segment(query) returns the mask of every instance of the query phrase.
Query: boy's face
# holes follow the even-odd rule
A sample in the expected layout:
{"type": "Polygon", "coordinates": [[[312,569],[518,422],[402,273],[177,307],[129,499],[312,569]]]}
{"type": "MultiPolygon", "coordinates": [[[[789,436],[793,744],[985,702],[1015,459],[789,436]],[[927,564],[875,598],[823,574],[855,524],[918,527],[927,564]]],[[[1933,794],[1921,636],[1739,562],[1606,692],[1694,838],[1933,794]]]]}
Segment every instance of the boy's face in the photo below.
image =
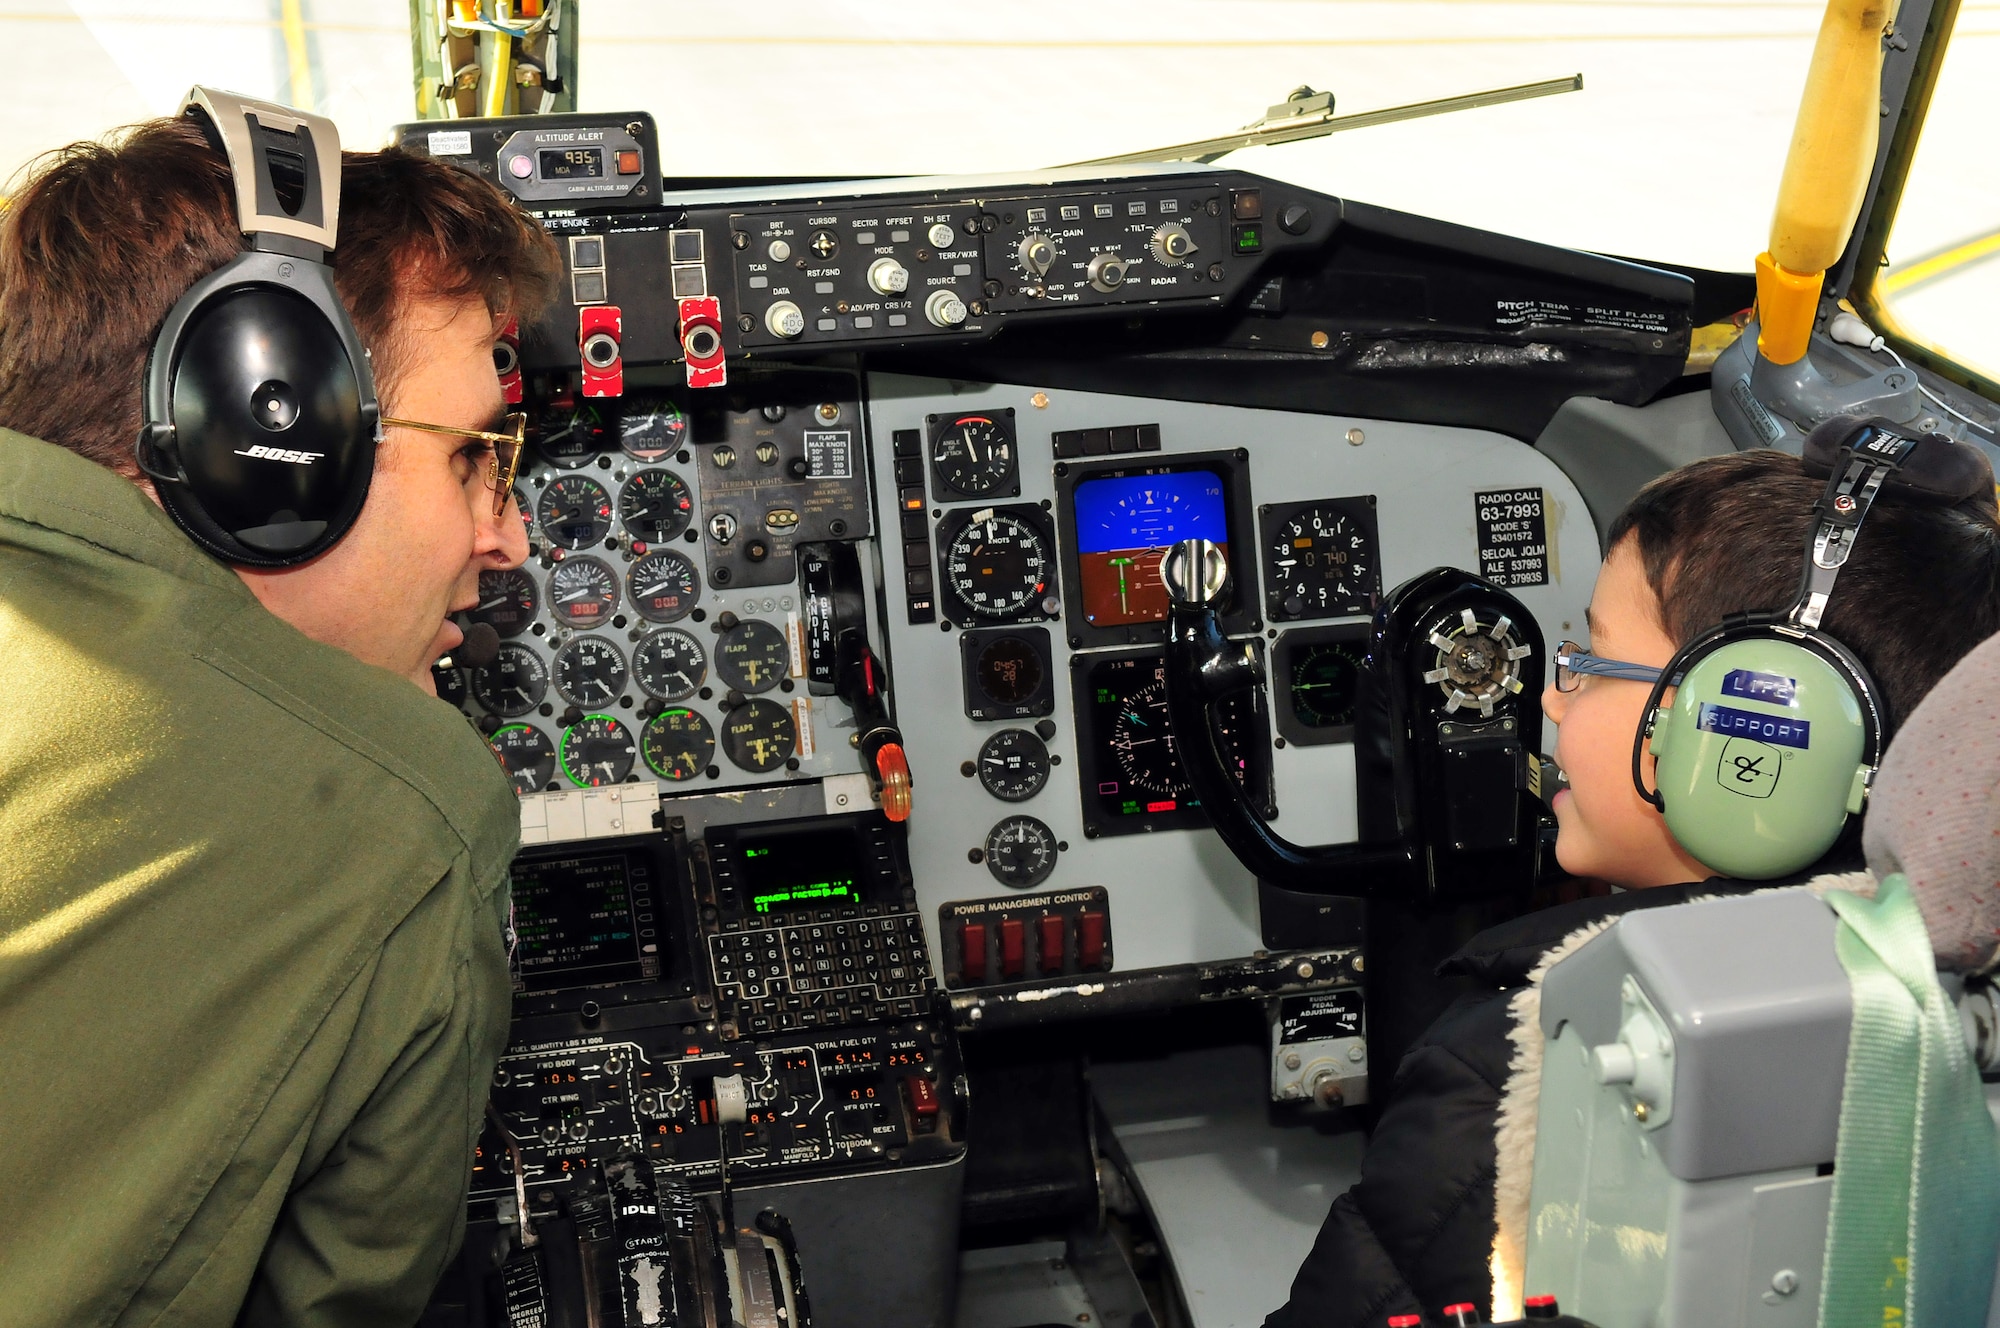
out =
{"type": "MultiPolygon", "coordinates": [[[[1591,676],[1581,678],[1576,692],[1559,693],[1552,684],[1543,691],[1544,713],[1560,727],[1554,758],[1569,778],[1569,787],[1557,794],[1552,806],[1559,823],[1557,861],[1570,873],[1634,889],[1699,880],[1714,874],[1673,840],[1660,813],[1637,794],[1630,774],[1631,749],[1651,686],[1637,681],[1591,676]]],[[[1590,654],[1637,664],[1664,668],[1676,651],[1658,619],[1659,608],[1632,538],[1615,545],[1602,566],[1587,614],[1590,654]]],[[[1649,751],[1640,758],[1648,786],[1652,786],[1654,761],[1649,751]]]]}

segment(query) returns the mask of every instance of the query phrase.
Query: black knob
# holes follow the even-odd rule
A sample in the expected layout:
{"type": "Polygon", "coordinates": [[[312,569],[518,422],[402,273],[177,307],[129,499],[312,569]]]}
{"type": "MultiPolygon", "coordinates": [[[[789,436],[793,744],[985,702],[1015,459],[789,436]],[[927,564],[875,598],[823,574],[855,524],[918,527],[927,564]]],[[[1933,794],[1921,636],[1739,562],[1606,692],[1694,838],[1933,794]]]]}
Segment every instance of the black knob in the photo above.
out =
{"type": "Polygon", "coordinates": [[[809,464],[804,457],[794,457],[787,462],[786,469],[793,478],[802,480],[808,477],[810,469],[809,464]]]}
{"type": "Polygon", "coordinates": [[[1279,216],[1279,227],[1287,233],[1296,236],[1306,234],[1312,227],[1314,218],[1311,208],[1303,204],[1295,203],[1285,207],[1279,216]]]}
{"type": "Polygon", "coordinates": [[[1045,741],[1053,739],[1057,730],[1056,724],[1051,720],[1045,718],[1037,721],[1034,728],[1038,736],[1045,741]]]}

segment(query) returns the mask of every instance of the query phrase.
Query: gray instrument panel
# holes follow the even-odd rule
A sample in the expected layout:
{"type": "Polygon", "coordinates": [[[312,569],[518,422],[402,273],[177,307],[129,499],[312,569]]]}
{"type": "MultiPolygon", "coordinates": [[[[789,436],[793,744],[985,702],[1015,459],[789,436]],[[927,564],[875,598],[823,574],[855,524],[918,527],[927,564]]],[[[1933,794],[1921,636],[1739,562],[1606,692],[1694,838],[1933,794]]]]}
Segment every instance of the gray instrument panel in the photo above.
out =
{"type": "MultiPolygon", "coordinates": [[[[1509,586],[1536,616],[1549,643],[1579,632],[1601,554],[1588,509],[1562,470],[1526,444],[1486,431],[1196,404],[1053,389],[870,375],[868,412],[884,579],[887,648],[898,718],[916,785],[909,846],[917,893],[934,956],[948,953],[937,929],[940,904],[1012,893],[983,859],[989,833],[1016,817],[1034,817],[1059,845],[1052,868],[1018,897],[1095,885],[1108,889],[1120,971],[1239,957],[1262,948],[1254,879],[1207,828],[1087,834],[1073,667],[1136,652],[1078,626],[1077,550],[1052,550],[1047,601],[1024,607],[1017,622],[1049,632],[1050,666],[1040,715],[978,720],[967,717],[959,618],[972,616],[939,584],[932,621],[911,607],[904,577],[920,564],[939,580],[950,575],[939,548],[976,513],[1013,514],[1060,545],[1076,527],[1060,509],[1082,470],[1121,462],[1166,467],[1189,455],[1239,456],[1254,531],[1228,530],[1236,574],[1253,580],[1242,627],[1263,641],[1267,671],[1298,640],[1358,634],[1366,615],[1266,622],[1264,525],[1310,498],[1374,499],[1381,590],[1440,564],[1480,570],[1483,525],[1489,565],[1501,553],[1545,557],[1547,583],[1509,586]],[[987,497],[945,496],[932,453],[934,422],[973,413],[995,420],[1009,412],[1017,451],[1018,494],[1008,484],[987,497]],[[1046,779],[1012,801],[990,792],[974,772],[983,745],[1003,730],[1034,730],[1038,718],[1052,728],[1046,779]],[[921,435],[928,554],[897,557],[896,543],[913,469],[892,439],[921,435]],[[1054,434],[1075,457],[1079,431],[1127,430],[1156,425],[1157,451],[1056,460],[1054,434]],[[1540,490],[1547,550],[1513,536],[1493,504],[1540,490]]],[[[1345,843],[1356,836],[1353,747],[1335,729],[1305,742],[1283,740],[1288,686],[1266,692],[1272,719],[1257,740],[1269,752],[1280,832],[1302,844],[1345,843]]]]}

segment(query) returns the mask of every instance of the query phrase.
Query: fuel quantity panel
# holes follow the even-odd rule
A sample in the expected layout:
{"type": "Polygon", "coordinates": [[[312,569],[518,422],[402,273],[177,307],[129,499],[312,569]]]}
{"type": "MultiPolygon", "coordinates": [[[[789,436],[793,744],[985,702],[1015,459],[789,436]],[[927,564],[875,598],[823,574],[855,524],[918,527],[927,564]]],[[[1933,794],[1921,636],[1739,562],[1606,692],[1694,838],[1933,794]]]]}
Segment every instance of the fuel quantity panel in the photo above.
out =
{"type": "Polygon", "coordinates": [[[1235,589],[1223,622],[1232,635],[1256,641],[1266,672],[1267,714],[1225,713],[1225,739],[1247,789],[1288,837],[1307,844],[1350,842],[1356,834],[1352,691],[1374,602],[1400,582],[1441,564],[1480,570],[1521,597],[1552,642],[1579,630],[1601,554],[1585,505],[1566,475],[1528,445],[1478,430],[873,374],[868,393],[892,677],[917,794],[908,837],[916,894],[943,982],[963,986],[968,952],[990,982],[1111,968],[1126,970],[1244,957],[1262,948],[1256,883],[1207,826],[1174,757],[1159,671],[1166,602],[1157,567],[1165,546],[1196,535],[1226,545],[1235,589]],[[940,912],[974,921],[978,934],[941,934],[940,912]],[[1099,958],[1107,925],[1115,934],[1115,962],[1099,958]]]}
{"type": "Polygon", "coordinates": [[[864,540],[871,531],[863,427],[854,380],[815,375],[803,386],[712,398],[634,385],[622,397],[588,398],[565,392],[530,407],[529,447],[515,489],[531,555],[521,568],[482,574],[477,617],[501,637],[498,657],[482,667],[439,671],[439,691],[474,720],[521,795],[652,781],[666,797],[860,772],[847,741],[853,716],[837,697],[812,694],[799,567],[802,546],[864,540]]]}

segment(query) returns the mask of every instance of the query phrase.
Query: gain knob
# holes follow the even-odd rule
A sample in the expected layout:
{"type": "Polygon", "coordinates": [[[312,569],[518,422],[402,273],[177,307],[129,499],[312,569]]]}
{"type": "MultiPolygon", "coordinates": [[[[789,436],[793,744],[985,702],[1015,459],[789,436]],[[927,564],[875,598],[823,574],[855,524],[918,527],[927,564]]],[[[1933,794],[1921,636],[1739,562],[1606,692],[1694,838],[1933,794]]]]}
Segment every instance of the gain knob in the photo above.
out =
{"type": "Polygon", "coordinates": [[[868,269],[867,280],[870,288],[878,294],[886,296],[900,295],[907,290],[909,282],[909,272],[900,262],[893,258],[886,257],[875,260],[868,269]]]}
{"type": "Polygon", "coordinates": [[[1133,260],[1127,260],[1114,251],[1096,254],[1088,263],[1086,273],[1090,285],[1099,292],[1108,293],[1116,291],[1124,284],[1128,270],[1133,264],[1133,260]]]}
{"type": "Polygon", "coordinates": [[[925,302],[924,311],[927,318],[934,326],[947,329],[957,327],[966,321],[968,310],[963,300],[953,290],[943,289],[932,293],[925,302]]]}
{"type": "Polygon", "coordinates": [[[1176,267],[1188,260],[1197,250],[1197,246],[1185,228],[1177,223],[1167,223],[1158,228],[1152,236],[1149,247],[1153,258],[1165,267],[1176,267]]]}
{"type": "Polygon", "coordinates": [[[787,300],[779,300],[767,309],[764,320],[766,327],[771,334],[782,339],[792,339],[801,335],[805,327],[804,314],[794,302],[787,300]]]}
{"type": "Polygon", "coordinates": [[[1044,276],[1056,261],[1057,253],[1055,246],[1048,236],[1037,233],[1031,233],[1022,239],[1017,246],[1017,257],[1023,269],[1036,278],[1044,276]]]}

